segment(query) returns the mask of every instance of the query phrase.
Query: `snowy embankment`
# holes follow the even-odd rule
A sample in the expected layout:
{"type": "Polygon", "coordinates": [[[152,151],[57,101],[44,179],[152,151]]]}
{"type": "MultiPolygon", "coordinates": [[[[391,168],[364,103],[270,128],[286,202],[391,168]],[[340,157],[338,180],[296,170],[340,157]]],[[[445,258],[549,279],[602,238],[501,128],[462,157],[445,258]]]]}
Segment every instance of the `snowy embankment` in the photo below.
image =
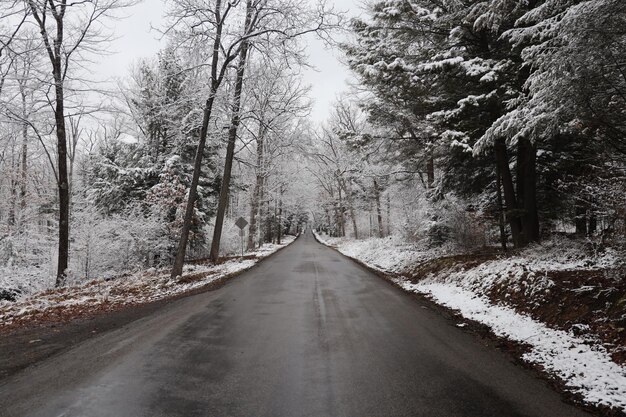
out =
{"type": "Polygon", "coordinates": [[[49,322],[64,321],[84,314],[111,311],[128,306],[144,304],[188,293],[208,286],[250,268],[261,260],[293,242],[296,237],[286,236],[281,245],[269,244],[263,245],[258,251],[246,253],[246,257],[231,259],[216,265],[186,265],[182,277],[170,278],[169,269],[157,270],[153,269],[127,276],[109,280],[94,280],[78,286],[65,287],[36,293],[17,300],[16,302],[0,301],[0,331],[13,329],[26,325],[49,322]]]}
{"type": "Polygon", "coordinates": [[[439,254],[429,251],[421,251],[413,245],[402,244],[393,239],[373,239],[356,241],[317,235],[320,241],[359,261],[376,270],[394,274],[394,282],[406,291],[424,294],[437,303],[459,312],[463,317],[489,326],[495,335],[529,346],[522,359],[542,368],[561,379],[569,391],[579,394],[585,402],[626,412],[626,368],[613,361],[610,354],[599,339],[590,334],[576,334],[571,330],[556,329],[522,312],[512,303],[506,303],[508,293],[503,296],[505,301],[495,300],[492,294],[499,288],[506,287],[512,292],[521,292],[531,304],[541,300],[537,294],[549,293],[556,283],[548,277],[547,271],[558,271],[609,267],[620,260],[610,253],[591,261],[561,248],[549,248],[531,249],[519,255],[498,259],[487,260],[462,267],[445,269],[426,273],[416,280],[413,272],[418,264],[436,260],[439,254]]]}

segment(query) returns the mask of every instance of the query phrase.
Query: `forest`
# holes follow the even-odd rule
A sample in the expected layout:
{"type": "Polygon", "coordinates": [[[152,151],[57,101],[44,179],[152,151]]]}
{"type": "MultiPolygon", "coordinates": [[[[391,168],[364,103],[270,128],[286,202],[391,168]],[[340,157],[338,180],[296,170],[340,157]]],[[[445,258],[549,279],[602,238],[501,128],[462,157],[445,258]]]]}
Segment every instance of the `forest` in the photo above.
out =
{"type": "Polygon", "coordinates": [[[232,3],[192,0],[168,3],[162,50],[155,58],[139,61],[112,90],[90,78],[89,65],[113,35],[107,25],[136,2],[113,0],[67,4],[63,2],[3,0],[0,77],[1,156],[0,259],[3,275],[19,276],[21,286],[55,277],[54,285],[122,274],[130,270],[174,265],[179,276],[184,258],[212,258],[238,251],[238,235],[232,224],[240,216],[248,220],[247,250],[298,232],[307,221],[333,236],[378,237],[393,235],[431,247],[454,246],[469,251],[482,247],[521,248],[558,235],[584,242],[594,251],[623,250],[626,231],[625,154],[626,70],[624,60],[624,5],[619,1],[397,1],[371,2],[362,17],[346,22],[345,15],[321,3],[306,9],[284,0],[232,3]],[[303,37],[315,35],[341,50],[357,81],[340,93],[328,120],[320,125],[309,120],[312,98],[301,74],[308,63],[303,37]]]}
{"type": "MultiPolygon", "coordinates": [[[[115,28],[141,0],[0,0],[0,317],[7,326],[25,323],[22,301],[33,315],[60,303],[57,295],[124,304],[130,296],[152,301],[176,286],[176,294],[204,285],[215,270],[227,277],[312,229],[317,239],[378,271],[394,275],[393,282],[408,292],[418,292],[466,315],[467,300],[484,300],[484,311],[501,304],[552,329],[597,337],[607,358],[579,366],[598,369],[591,379],[599,394],[586,381],[571,382],[583,399],[613,410],[626,410],[624,398],[603,379],[605,375],[622,375],[626,357],[626,69],[626,3],[622,0],[367,0],[356,15],[326,1],[266,0],[166,0],[162,25],[151,28],[161,45],[156,55],[135,61],[122,78],[104,83],[93,69],[115,54],[108,48],[117,35],[115,28]],[[337,53],[352,75],[321,122],[311,116],[316,99],[304,74],[326,64],[311,61],[307,48],[312,38],[337,53]],[[236,223],[242,217],[247,224],[241,232],[236,223]],[[455,287],[454,296],[442,290],[455,287]]],[[[579,371],[575,369],[545,366],[565,380],[579,371]]],[[[510,339],[528,341],[509,327],[501,331],[510,339]]]]}

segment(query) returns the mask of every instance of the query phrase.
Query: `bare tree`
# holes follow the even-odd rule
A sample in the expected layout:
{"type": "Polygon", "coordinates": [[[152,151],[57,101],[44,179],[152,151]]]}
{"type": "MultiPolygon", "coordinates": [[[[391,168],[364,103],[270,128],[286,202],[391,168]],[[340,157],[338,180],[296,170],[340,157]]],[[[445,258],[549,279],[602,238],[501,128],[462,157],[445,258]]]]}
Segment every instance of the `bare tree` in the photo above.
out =
{"type": "Polygon", "coordinates": [[[85,53],[93,52],[97,46],[108,39],[101,21],[114,17],[114,11],[131,6],[136,1],[128,0],[85,0],[77,2],[69,2],[65,0],[25,0],[31,16],[39,30],[52,71],[54,98],[50,103],[54,113],[56,140],[57,169],[55,173],[59,198],[59,230],[56,286],[63,285],[67,273],[69,253],[69,208],[68,149],[66,125],[66,104],[67,82],[71,71],[79,69],[74,57],[85,57],[85,53]]]}
{"type": "MultiPolygon", "coordinates": [[[[249,93],[252,109],[248,118],[258,125],[255,130],[250,129],[250,133],[254,138],[256,148],[255,181],[250,202],[249,230],[247,246],[248,250],[252,250],[256,247],[255,238],[261,219],[259,215],[261,201],[266,178],[270,173],[269,161],[274,159],[276,155],[264,155],[268,146],[267,141],[273,137],[278,139],[290,136],[289,128],[290,128],[294,118],[306,116],[310,110],[310,102],[304,98],[309,89],[304,87],[297,79],[297,74],[288,73],[288,65],[282,62],[276,65],[270,60],[264,59],[257,64],[253,84],[249,89],[249,93]]],[[[288,146],[292,145],[291,140],[281,145],[288,146]]],[[[282,146],[272,149],[280,152],[282,146]]]]}

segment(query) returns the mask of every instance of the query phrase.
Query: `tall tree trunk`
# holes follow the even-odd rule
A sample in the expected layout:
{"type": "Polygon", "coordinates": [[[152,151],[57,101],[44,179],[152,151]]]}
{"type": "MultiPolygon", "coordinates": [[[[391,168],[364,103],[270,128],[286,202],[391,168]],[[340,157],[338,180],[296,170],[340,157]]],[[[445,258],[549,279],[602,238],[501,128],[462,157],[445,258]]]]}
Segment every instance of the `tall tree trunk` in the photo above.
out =
{"type": "MultiPolygon", "coordinates": [[[[199,139],[194,160],[194,167],[192,178],[188,195],[184,219],[177,251],[171,274],[172,278],[182,275],[189,235],[192,223],[195,203],[197,198],[197,189],[201,173],[203,159],[208,131],[208,127],[211,116],[215,98],[220,82],[217,75],[220,53],[220,48],[223,26],[223,22],[218,22],[216,33],[213,45],[211,68],[211,80],[210,93],[209,97],[205,103],[203,115],[203,120],[199,139]]],[[[222,0],[217,0],[215,7],[215,15],[219,16],[221,12],[221,8],[222,0]]]]}
{"type": "Polygon", "coordinates": [[[500,237],[502,249],[505,251],[507,250],[507,238],[505,228],[505,215],[504,211],[502,195],[501,176],[499,164],[496,164],[496,186],[497,204],[499,225],[500,237]]]}
{"type": "Polygon", "coordinates": [[[271,243],[273,239],[272,228],[272,221],[271,200],[269,197],[269,193],[270,192],[266,193],[267,197],[265,202],[264,221],[265,230],[264,231],[264,242],[271,243]]]}
{"type": "Polygon", "coordinates": [[[247,246],[248,250],[255,250],[255,239],[257,231],[257,217],[259,214],[259,206],[261,194],[261,190],[263,186],[264,176],[264,142],[265,126],[260,122],[257,138],[257,162],[255,182],[250,209],[249,226],[249,230],[247,246]]]}
{"type": "Polygon", "coordinates": [[[60,286],[65,283],[69,259],[69,188],[68,177],[66,128],[64,110],[64,90],[61,65],[61,58],[59,56],[54,67],[55,85],[55,108],[54,112],[55,116],[57,143],[57,151],[59,206],[59,227],[58,256],[56,286],[60,286]]]}
{"type": "Polygon", "coordinates": [[[575,207],[575,220],[576,234],[582,236],[587,236],[587,215],[585,207],[578,202],[575,207]]]}
{"type": "Polygon", "coordinates": [[[25,120],[22,124],[22,140],[21,163],[20,172],[21,176],[20,183],[20,215],[19,230],[22,231],[24,227],[25,218],[25,211],[27,203],[26,201],[27,197],[28,181],[27,173],[28,169],[28,129],[26,105],[26,95],[22,85],[20,82],[20,90],[22,102],[22,116],[25,120]]]}
{"type": "Polygon", "coordinates": [[[520,247],[521,222],[519,217],[516,196],[511,173],[509,165],[509,161],[507,149],[504,139],[496,139],[494,146],[494,151],[497,164],[501,175],[505,204],[506,217],[510,227],[513,241],[516,247],[520,247]]]}
{"type": "Polygon", "coordinates": [[[278,214],[277,231],[277,244],[281,244],[283,230],[282,219],[283,206],[283,202],[282,198],[283,192],[282,186],[280,187],[279,204],[278,214]]]}
{"type": "Polygon", "coordinates": [[[16,166],[15,155],[15,151],[14,146],[12,146],[11,167],[10,182],[9,180],[10,188],[11,192],[10,193],[9,209],[8,214],[7,221],[10,228],[12,230],[16,223],[17,195],[17,189],[18,183],[15,177],[16,166]]]}
{"type": "Polygon", "coordinates": [[[391,216],[390,218],[391,211],[391,207],[389,189],[386,194],[386,206],[387,226],[387,236],[391,236],[391,216]]]}
{"type": "Polygon", "coordinates": [[[372,214],[373,212],[372,203],[373,202],[369,201],[369,236],[371,239],[373,232],[373,223],[372,214]]]}
{"type": "Polygon", "coordinates": [[[589,236],[593,236],[596,233],[597,229],[597,216],[593,213],[591,213],[589,217],[588,230],[588,232],[587,230],[589,236]]]}
{"type": "Polygon", "coordinates": [[[539,222],[538,218],[536,189],[537,185],[536,164],[536,146],[526,139],[518,141],[518,176],[517,180],[518,186],[518,200],[522,209],[522,215],[521,219],[522,229],[522,234],[521,245],[524,246],[531,242],[537,242],[539,239],[539,222]]]}
{"type": "Polygon", "coordinates": [[[342,188],[340,182],[338,178],[338,212],[339,218],[338,216],[339,226],[339,234],[340,238],[345,236],[345,228],[344,211],[342,193],[342,188]]]}
{"type": "Polygon", "coordinates": [[[373,182],[374,188],[374,192],[376,207],[377,214],[378,230],[378,234],[380,238],[384,237],[384,232],[382,216],[380,197],[380,189],[377,181],[374,178],[373,182]]]}
{"type": "MultiPolygon", "coordinates": [[[[347,203],[353,229],[354,238],[358,240],[358,229],[356,217],[351,190],[347,186],[345,180],[341,179],[340,182],[340,187],[342,187],[345,193],[345,199],[347,203]]],[[[345,221],[342,217],[343,227],[343,234],[345,237],[345,221]]]]}
{"type": "MultiPolygon", "coordinates": [[[[225,212],[229,194],[232,169],[237,133],[240,122],[240,118],[241,96],[249,44],[248,40],[244,39],[241,44],[235,84],[232,111],[231,123],[229,128],[227,150],[221,187],[210,254],[210,259],[215,263],[218,259],[225,212]]],[[[252,13],[252,1],[248,0],[246,8],[246,17],[244,27],[244,33],[247,34],[250,28],[252,13]]]]}
{"type": "Polygon", "coordinates": [[[427,164],[427,184],[428,188],[432,188],[434,185],[435,178],[434,171],[434,158],[430,152],[428,157],[427,164]]]}
{"type": "Polygon", "coordinates": [[[274,199],[274,216],[272,219],[272,243],[274,243],[274,240],[278,238],[278,199],[279,201],[278,195],[275,201],[274,199]]]}
{"type": "Polygon", "coordinates": [[[258,236],[257,241],[260,246],[265,240],[266,233],[265,224],[265,199],[266,189],[265,191],[266,184],[265,177],[260,185],[259,196],[259,207],[257,223],[258,222],[257,230],[258,230],[257,234],[258,236]]]}

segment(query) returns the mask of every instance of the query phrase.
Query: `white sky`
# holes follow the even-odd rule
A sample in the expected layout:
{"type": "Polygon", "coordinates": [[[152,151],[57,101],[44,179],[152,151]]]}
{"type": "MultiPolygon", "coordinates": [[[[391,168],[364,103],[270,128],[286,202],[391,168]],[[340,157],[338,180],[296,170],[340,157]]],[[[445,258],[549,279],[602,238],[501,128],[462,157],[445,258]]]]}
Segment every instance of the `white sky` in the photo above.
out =
{"type": "MultiPolygon", "coordinates": [[[[163,0],[145,0],[126,12],[127,18],[114,22],[114,28],[117,39],[112,43],[110,48],[112,55],[106,56],[98,66],[96,70],[100,78],[126,77],[131,66],[142,58],[154,57],[161,47],[159,36],[151,27],[160,27],[165,6],[163,0]]],[[[308,37],[308,52],[310,63],[316,67],[317,71],[307,70],[304,76],[304,81],[312,87],[311,96],[315,101],[312,113],[312,119],[316,122],[322,122],[327,118],[330,106],[337,96],[347,89],[347,81],[351,76],[348,69],[339,62],[340,51],[327,50],[321,41],[313,37],[308,37]]],[[[351,17],[359,14],[359,8],[356,0],[334,0],[335,9],[348,12],[351,17]]]]}

